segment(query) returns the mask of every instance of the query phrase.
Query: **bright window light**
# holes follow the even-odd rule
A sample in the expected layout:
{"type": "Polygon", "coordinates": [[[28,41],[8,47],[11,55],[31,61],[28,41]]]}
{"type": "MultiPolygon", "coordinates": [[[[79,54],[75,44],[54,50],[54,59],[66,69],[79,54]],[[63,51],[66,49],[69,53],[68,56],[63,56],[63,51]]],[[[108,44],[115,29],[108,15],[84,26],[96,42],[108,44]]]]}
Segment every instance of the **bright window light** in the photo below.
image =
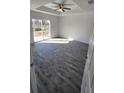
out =
{"type": "Polygon", "coordinates": [[[67,39],[70,41],[71,41],[75,40],[72,38],[67,39]]]}
{"type": "Polygon", "coordinates": [[[40,42],[43,43],[59,43],[60,44],[69,43],[69,40],[67,39],[61,39],[57,38],[55,39],[50,39],[42,41],[40,42]]]}

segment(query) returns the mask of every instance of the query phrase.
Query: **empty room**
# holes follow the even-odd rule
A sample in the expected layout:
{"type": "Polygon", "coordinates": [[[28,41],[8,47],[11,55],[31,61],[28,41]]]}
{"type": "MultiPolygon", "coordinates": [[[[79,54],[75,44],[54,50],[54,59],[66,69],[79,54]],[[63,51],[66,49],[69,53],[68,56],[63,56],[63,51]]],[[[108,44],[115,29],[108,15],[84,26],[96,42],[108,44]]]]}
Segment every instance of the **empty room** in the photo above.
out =
{"type": "Polygon", "coordinates": [[[31,53],[30,51],[31,56],[30,79],[30,87],[31,93],[94,93],[94,0],[31,0],[30,5],[30,47],[31,53]]]}

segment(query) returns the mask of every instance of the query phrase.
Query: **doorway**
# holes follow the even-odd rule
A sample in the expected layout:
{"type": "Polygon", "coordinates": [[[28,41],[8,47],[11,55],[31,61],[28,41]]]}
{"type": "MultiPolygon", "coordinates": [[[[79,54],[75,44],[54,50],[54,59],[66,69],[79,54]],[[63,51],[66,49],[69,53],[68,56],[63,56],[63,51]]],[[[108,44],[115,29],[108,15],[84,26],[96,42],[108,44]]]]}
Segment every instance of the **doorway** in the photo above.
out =
{"type": "Polygon", "coordinates": [[[38,42],[39,41],[50,38],[50,20],[42,19],[32,19],[32,26],[33,32],[34,42],[38,42]]]}

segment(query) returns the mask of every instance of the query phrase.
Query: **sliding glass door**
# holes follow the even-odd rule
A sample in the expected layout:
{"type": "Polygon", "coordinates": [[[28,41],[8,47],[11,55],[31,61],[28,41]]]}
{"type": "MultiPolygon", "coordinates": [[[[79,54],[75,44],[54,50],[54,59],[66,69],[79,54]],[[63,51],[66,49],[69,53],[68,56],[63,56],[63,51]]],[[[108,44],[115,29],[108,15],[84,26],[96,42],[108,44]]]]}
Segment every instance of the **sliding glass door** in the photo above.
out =
{"type": "Polygon", "coordinates": [[[46,39],[50,38],[50,21],[45,19],[41,20],[42,19],[32,19],[32,26],[33,30],[34,42],[40,41],[46,39]]]}

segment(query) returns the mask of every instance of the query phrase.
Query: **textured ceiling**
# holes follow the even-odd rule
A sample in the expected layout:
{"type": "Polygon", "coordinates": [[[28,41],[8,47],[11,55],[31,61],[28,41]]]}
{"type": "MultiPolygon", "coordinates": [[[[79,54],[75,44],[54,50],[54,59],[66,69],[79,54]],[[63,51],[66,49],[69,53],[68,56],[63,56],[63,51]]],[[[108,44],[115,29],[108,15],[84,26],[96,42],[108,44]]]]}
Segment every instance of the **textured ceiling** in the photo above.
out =
{"type": "Polygon", "coordinates": [[[93,10],[94,6],[94,4],[88,4],[88,2],[89,0],[31,0],[31,10],[42,12],[43,12],[51,14],[58,15],[62,16],[67,15],[80,14],[88,12],[93,12],[94,8],[93,10]],[[65,7],[71,8],[71,10],[67,10],[66,12],[62,12],[60,13],[54,10],[57,8],[53,7],[56,5],[51,3],[53,2],[57,2],[58,3],[63,2],[64,1],[65,4],[73,4],[65,7]]]}

